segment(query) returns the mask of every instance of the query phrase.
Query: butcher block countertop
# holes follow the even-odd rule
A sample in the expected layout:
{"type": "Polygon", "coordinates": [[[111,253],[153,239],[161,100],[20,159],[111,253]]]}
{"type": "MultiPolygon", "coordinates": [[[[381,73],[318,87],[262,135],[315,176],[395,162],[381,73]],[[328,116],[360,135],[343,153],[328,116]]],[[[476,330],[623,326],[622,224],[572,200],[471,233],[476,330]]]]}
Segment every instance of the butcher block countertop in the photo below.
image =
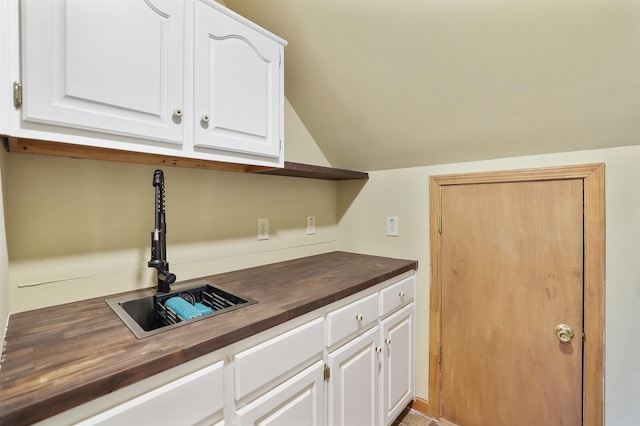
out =
{"type": "Polygon", "coordinates": [[[258,301],[257,304],[192,323],[141,339],[137,339],[105,302],[109,296],[10,315],[0,369],[0,424],[29,424],[49,417],[209,353],[341,299],[417,267],[417,261],[395,259],[342,252],[324,254],[191,280],[185,282],[205,280],[258,301]]]}

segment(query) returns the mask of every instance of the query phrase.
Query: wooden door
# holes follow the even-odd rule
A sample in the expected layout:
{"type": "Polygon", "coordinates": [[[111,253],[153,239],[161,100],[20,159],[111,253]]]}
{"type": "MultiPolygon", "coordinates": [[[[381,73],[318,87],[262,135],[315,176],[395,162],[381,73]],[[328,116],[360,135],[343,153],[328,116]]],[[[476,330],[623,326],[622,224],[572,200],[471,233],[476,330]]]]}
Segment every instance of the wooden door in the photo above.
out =
{"type": "Polygon", "coordinates": [[[442,230],[441,241],[441,326],[442,418],[462,426],[505,425],[578,425],[582,423],[583,235],[583,181],[579,179],[545,181],[442,186],[441,197],[442,230]],[[576,337],[566,343],[561,342],[554,331],[557,324],[566,324],[573,328],[576,337]]]}

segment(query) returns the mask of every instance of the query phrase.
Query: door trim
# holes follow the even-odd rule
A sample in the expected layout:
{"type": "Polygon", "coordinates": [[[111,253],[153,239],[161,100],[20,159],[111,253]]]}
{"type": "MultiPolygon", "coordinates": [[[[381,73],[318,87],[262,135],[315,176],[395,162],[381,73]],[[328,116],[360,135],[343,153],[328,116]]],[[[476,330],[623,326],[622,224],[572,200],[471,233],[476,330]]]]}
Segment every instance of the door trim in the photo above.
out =
{"type": "Polygon", "coordinates": [[[441,239],[439,231],[439,220],[441,212],[441,190],[442,186],[487,183],[579,179],[583,179],[584,207],[584,327],[585,337],[583,353],[583,426],[602,426],[604,422],[604,342],[605,300],[605,165],[601,163],[596,164],[465,174],[431,176],[429,183],[429,206],[431,274],[429,326],[429,391],[428,416],[438,419],[441,417],[441,372],[439,360],[439,349],[441,342],[441,239]]]}

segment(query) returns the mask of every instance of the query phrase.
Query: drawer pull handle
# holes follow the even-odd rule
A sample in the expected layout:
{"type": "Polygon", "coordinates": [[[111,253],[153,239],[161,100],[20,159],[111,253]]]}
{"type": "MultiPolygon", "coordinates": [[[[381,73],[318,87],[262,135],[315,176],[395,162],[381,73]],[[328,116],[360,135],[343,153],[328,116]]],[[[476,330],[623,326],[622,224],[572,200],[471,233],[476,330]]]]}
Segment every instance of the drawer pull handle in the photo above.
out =
{"type": "Polygon", "coordinates": [[[385,343],[389,346],[391,344],[391,340],[390,338],[386,338],[385,341],[385,343]]]}
{"type": "Polygon", "coordinates": [[[399,294],[400,299],[401,298],[404,298],[405,296],[405,294],[402,290],[399,294]]]}
{"type": "Polygon", "coordinates": [[[177,117],[182,117],[183,113],[182,109],[181,108],[177,108],[173,110],[173,115],[177,117]]]}
{"type": "Polygon", "coordinates": [[[358,314],[357,313],[356,318],[358,321],[362,321],[363,320],[363,316],[362,314],[358,314]]]}
{"type": "Polygon", "coordinates": [[[383,352],[382,351],[382,348],[379,346],[376,347],[376,352],[379,353],[383,352]]]}
{"type": "Polygon", "coordinates": [[[204,122],[209,122],[210,118],[208,114],[204,114],[201,116],[201,120],[204,122]]]}

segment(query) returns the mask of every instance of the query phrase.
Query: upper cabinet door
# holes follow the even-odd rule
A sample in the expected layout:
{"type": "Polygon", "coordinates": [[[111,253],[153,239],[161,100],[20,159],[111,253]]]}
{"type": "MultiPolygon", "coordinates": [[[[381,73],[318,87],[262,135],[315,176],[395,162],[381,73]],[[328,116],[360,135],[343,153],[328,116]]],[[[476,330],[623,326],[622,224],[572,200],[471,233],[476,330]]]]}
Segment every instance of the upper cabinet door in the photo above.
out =
{"type": "Polygon", "coordinates": [[[184,99],[183,77],[184,25],[184,2],[172,0],[55,0],[50,2],[22,1],[22,44],[24,107],[23,120],[182,144],[183,136],[181,117],[184,99]]]}
{"type": "Polygon", "coordinates": [[[194,97],[195,111],[194,150],[205,152],[211,148],[276,158],[280,156],[281,144],[281,119],[283,100],[282,45],[238,20],[234,14],[196,0],[195,15],[194,79],[194,97]]]}

